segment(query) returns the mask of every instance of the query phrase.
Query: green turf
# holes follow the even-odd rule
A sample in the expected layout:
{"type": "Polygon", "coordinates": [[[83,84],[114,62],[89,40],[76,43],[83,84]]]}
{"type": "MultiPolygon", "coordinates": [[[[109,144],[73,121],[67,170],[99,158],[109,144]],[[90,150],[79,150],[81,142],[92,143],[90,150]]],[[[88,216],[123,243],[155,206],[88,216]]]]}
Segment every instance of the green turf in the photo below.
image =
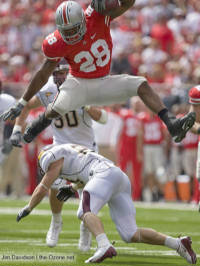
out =
{"type": "MultiPolygon", "coordinates": [[[[63,224],[63,229],[60,237],[58,246],[54,248],[50,248],[45,245],[46,232],[48,229],[51,217],[48,213],[41,215],[32,214],[22,220],[18,224],[16,221],[16,214],[18,210],[24,206],[27,202],[20,200],[0,200],[0,256],[0,265],[16,266],[20,265],[35,266],[50,265],[58,266],[62,265],[69,266],[77,266],[84,265],[84,260],[91,256],[94,252],[96,246],[95,239],[93,239],[91,252],[81,253],[77,247],[79,236],[79,221],[75,215],[78,205],[73,203],[66,203],[64,207],[63,224]],[[16,256],[24,256],[21,260],[16,256]],[[4,210],[10,211],[4,213],[4,210]],[[70,214],[66,213],[71,210],[70,214]]],[[[155,246],[140,244],[126,244],[120,238],[109,216],[108,208],[104,207],[100,214],[105,226],[105,230],[110,240],[115,242],[115,246],[119,255],[115,258],[106,260],[100,265],[113,266],[111,265],[140,266],[166,266],[170,265],[177,266],[189,265],[185,260],[176,255],[174,251],[162,246],[155,246]]],[[[180,235],[191,235],[193,242],[193,246],[198,255],[199,251],[199,241],[200,237],[199,226],[200,214],[195,210],[187,210],[165,209],[145,208],[137,206],[137,225],[144,227],[151,227],[159,231],[176,237],[180,235]]],[[[37,211],[45,211],[49,210],[49,206],[47,200],[37,207],[37,211]]]]}

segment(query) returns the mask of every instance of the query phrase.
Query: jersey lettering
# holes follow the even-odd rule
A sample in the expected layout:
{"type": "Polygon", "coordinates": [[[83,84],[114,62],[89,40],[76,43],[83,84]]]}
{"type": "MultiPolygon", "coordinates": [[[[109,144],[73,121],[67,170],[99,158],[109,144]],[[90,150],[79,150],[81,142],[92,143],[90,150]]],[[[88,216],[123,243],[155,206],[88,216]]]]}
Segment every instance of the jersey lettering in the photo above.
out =
{"type": "Polygon", "coordinates": [[[92,44],[90,51],[82,51],[75,56],[74,59],[75,63],[79,63],[84,59],[85,59],[85,63],[84,61],[80,66],[80,71],[87,72],[91,72],[96,70],[96,66],[103,67],[109,63],[110,59],[110,51],[106,42],[104,39],[99,39],[92,44]]]}
{"type": "Polygon", "coordinates": [[[131,118],[127,118],[125,123],[126,127],[126,134],[128,137],[132,137],[137,135],[138,125],[138,123],[135,119],[131,118]]]}
{"type": "Polygon", "coordinates": [[[57,42],[57,38],[55,37],[54,33],[51,34],[46,37],[46,38],[49,45],[51,45],[56,42],[57,42]]]}
{"type": "MultiPolygon", "coordinates": [[[[78,125],[78,120],[77,116],[76,111],[71,111],[65,115],[66,120],[68,127],[77,127],[78,125]]],[[[54,123],[55,127],[60,129],[64,127],[64,122],[62,117],[55,119],[54,123]]]]}
{"type": "Polygon", "coordinates": [[[72,144],[71,147],[77,152],[81,155],[86,155],[91,152],[95,152],[87,148],[80,145],[78,145],[72,144]]]}

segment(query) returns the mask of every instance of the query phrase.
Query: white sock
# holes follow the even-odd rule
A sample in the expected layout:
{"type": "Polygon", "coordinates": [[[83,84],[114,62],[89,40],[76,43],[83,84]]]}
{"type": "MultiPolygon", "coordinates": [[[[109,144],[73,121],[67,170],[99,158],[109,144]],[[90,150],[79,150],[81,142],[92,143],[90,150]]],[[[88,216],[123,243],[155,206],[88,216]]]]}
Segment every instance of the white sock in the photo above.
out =
{"type": "Polygon", "coordinates": [[[98,242],[98,247],[102,247],[110,244],[110,242],[107,237],[105,233],[101,233],[103,234],[99,234],[96,238],[97,244],[98,242]]]}
{"type": "Polygon", "coordinates": [[[61,212],[59,213],[52,213],[52,221],[55,223],[60,223],[62,221],[61,212]]]}
{"type": "Polygon", "coordinates": [[[175,250],[177,250],[179,246],[179,243],[178,238],[168,237],[165,239],[165,244],[164,242],[165,246],[166,246],[175,250]]]}

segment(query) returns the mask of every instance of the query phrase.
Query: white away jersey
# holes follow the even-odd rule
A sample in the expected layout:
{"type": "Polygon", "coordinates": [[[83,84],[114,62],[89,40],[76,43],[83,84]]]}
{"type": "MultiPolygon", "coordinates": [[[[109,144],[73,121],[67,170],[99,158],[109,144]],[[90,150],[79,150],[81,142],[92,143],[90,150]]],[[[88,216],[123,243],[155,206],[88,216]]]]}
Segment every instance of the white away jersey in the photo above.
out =
{"type": "MultiPolygon", "coordinates": [[[[88,113],[82,108],[69,112],[64,116],[58,119],[54,119],[51,125],[53,130],[53,144],[73,143],[83,145],[87,147],[96,151],[97,149],[95,141],[94,133],[92,127],[92,120],[88,113]]],[[[47,107],[49,103],[52,103],[55,97],[58,92],[56,84],[53,81],[53,77],[51,76],[48,81],[46,85],[37,93],[37,96],[40,100],[43,105],[47,107]]]]}
{"type": "MultiPolygon", "coordinates": [[[[1,114],[7,110],[12,106],[14,105],[16,101],[14,97],[10,95],[3,93],[1,94],[0,95],[0,114],[1,114]]],[[[3,141],[3,132],[4,122],[2,121],[0,121],[0,129],[1,127],[0,134],[0,146],[2,145],[3,141]]]]}
{"type": "Polygon", "coordinates": [[[111,161],[98,154],[91,150],[83,146],[74,144],[62,144],[60,145],[51,146],[49,149],[41,151],[38,157],[40,166],[45,173],[46,173],[48,169],[50,164],[64,157],[64,163],[59,177],[66,179],[72,182],[81,182],[85,184],[89,181],[89,177],[93,174],[90,168],[101,161],[105,161],[109,163],[109,165],[115,165],[111,161]]]}

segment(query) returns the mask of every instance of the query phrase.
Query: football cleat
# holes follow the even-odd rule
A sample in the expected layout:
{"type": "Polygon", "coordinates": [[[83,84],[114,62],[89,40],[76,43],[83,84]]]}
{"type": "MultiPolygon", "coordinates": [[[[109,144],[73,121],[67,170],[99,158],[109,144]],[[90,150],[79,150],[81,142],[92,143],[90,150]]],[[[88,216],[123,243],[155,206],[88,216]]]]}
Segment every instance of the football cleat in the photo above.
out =
{"type": "Polygon", "coordinates": [[[177,142],[181,142],[184,138],[186,135],[186,134],[191,128],[194,124],[195,123],[196,115],[194,112],[191,112],[186,115],[180,118],[176,119],[174,119],[173,123],[172,121],[172,125],[168,128],[170,133],[172,136],[174,141],[177,142]]]}
{"type": "Polygon", "coordinates": [[[83,222],[81,222],[80,227],[80,237],[78,247],[80,251],[85,252],[89,251],[91,247],[92,234],[91,233],[86,226],[85,226],[83,222]]]}
{"type": "Polygon", "coordinates": [[[181,256],[186,259],[188,263],[192,264],[196,264],[197,260],[196,255],[192,248],[191,243],[192,245],[192,239],[191,241],[190,237],[184,236],[186,237],[180,237],[179,240],[179,247],[177,249],[177,253],[181,256]]]}
{"type": "Polygon", "coordinates": [[[112,258],[112,257],[117,255],[117,253],[114,247],[110,244],[109,245],[102,247],[98,248],[94,255],[85,261],[85,263],[99,263],[103,261],[104,259],[108,258],[112,258]]]}
{"type": "Polygon", "coordinates": [[[51,247],[55,247],[57,244],[59,237],[59,235],[62,229],[62,222],[56,223],[52,221],[51,222],[50,227],[47,233],[46,240],[46,242],[47,246],[51,247]]]}

